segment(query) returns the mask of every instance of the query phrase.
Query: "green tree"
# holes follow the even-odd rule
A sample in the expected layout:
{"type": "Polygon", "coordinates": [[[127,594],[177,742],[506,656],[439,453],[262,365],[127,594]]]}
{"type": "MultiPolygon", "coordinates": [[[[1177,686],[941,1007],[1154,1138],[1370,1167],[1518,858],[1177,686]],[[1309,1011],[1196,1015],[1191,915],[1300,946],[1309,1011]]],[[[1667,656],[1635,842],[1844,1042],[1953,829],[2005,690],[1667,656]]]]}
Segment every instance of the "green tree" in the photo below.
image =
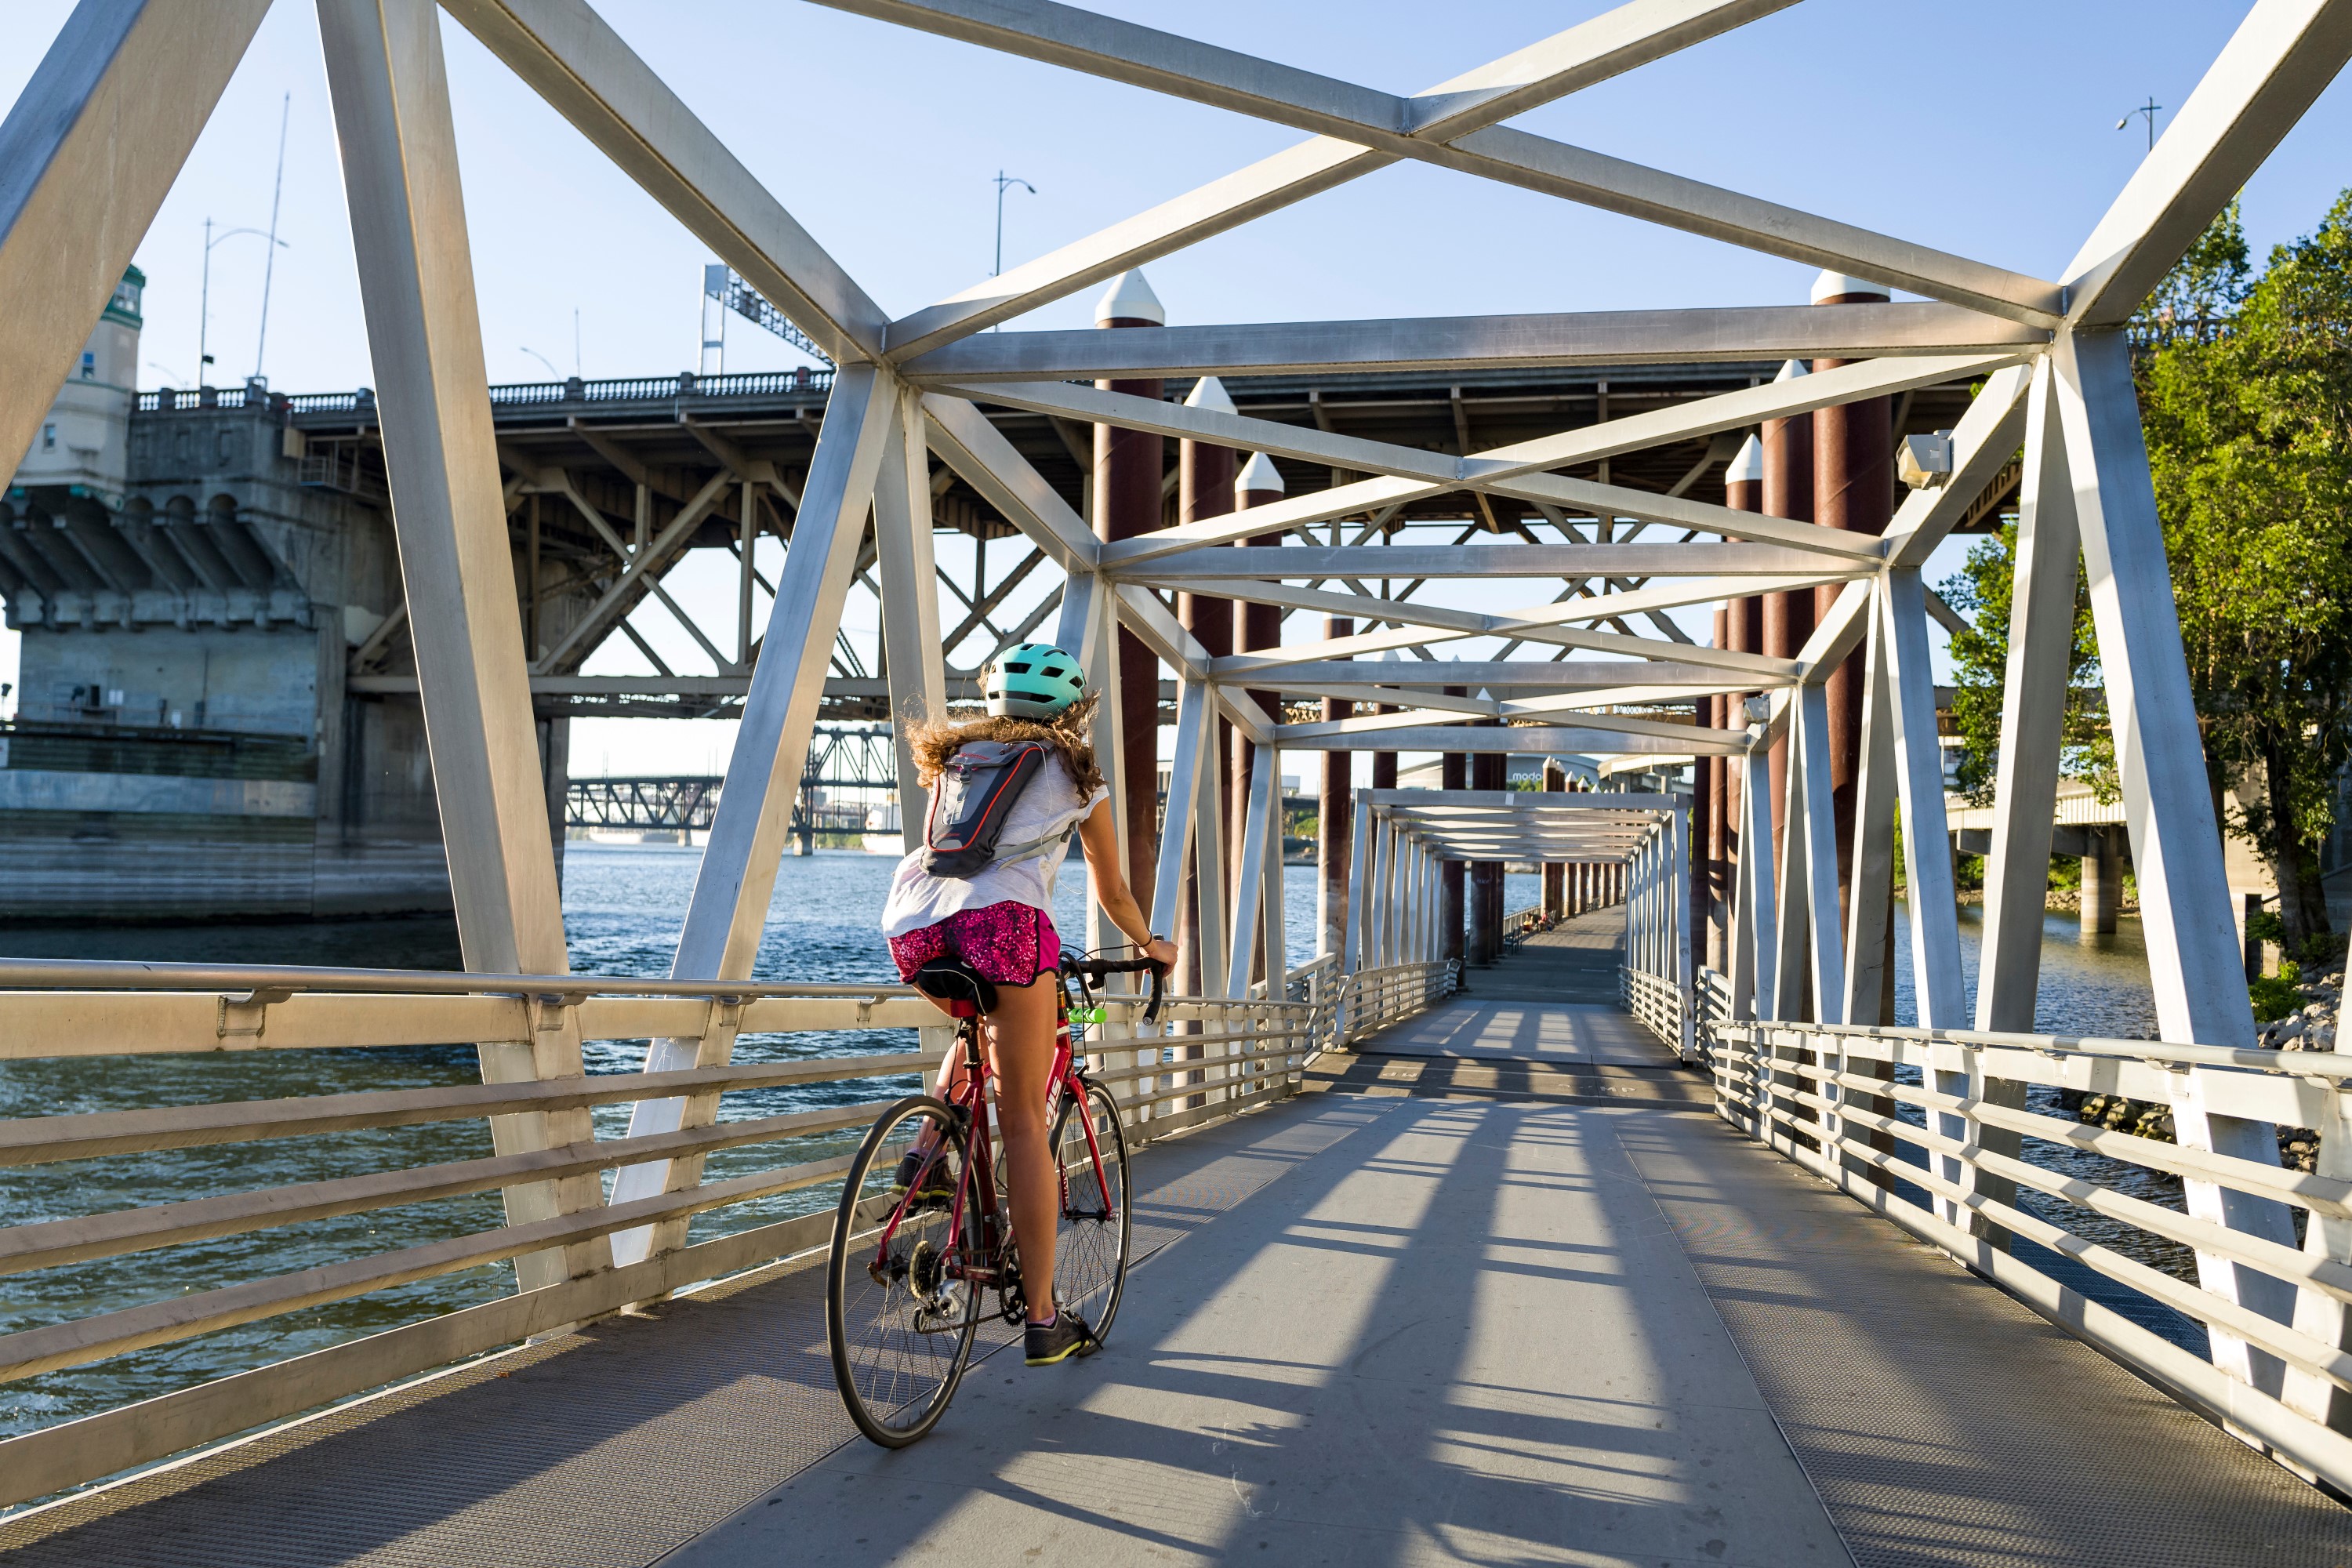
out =
{"type": "MultiPolygon", "coordinates": [[[[2274,249],[2261,278],[2253,278],[2235,203],[2212,224],[2157,289],[2133,322],[2144,423],[2187,658],[2217,800],[2224,779],[2250,774],[2264,797],[2230,815],[2225,826],[2262,854],[2282,890],[2281,916],[2291,949],[2328,930],[2315,854],[2336,819],[2337,781],[2352,749],[2352,192],[2346,193],[2310,237],[2274,249]]],[[[1990,799],[2000,734],[2015,552],[2013,525],[1979,542],[1940,592],[1974,624],[1952,641],[1956,723],[1967,743],[1959,785],[1977,803],[1990,799]]],[[[2112,799],[2116,770],[2085,584],[2078,589],[2062,771],[2112,799]]]]}
{"type": "MultiPolygon", "coordinates": [[[[1992,799],[2004,698],[2018,528],[2010,521],[1971,547],[1959,574],[1937,585],[1943,597],[1970,621],[1972,629],[1953,634],[1950,651],[1955,679],[1954,721],[1965,743],[1958,771],[1958,791],[1973,805],[1990,805],[1992,799]]],[[[2086,584],[2078,567],[2067,705],[2062,727],[2062,776],[2087,782],[2100,800],[2113,800],[2117,785],[2086,584]]]]}
{"type": "Polygon", "coordinates": [[[2290,949],[2329,929],[2315,857],[2335,819],[2337,780],[2352,750],[2352,192],[2345,193],[2312,236],[2274,249],[2261,278],[2246,285],[2234,209],[2216,224],[2158,292],[2139,368],[2144,420],[2184,642],[2210,765],[2225,775],[2248,774],[2261,783],[2263,797],[2231,814],[2228,827],[2257,847],[2275,876],[2290,949]]]}

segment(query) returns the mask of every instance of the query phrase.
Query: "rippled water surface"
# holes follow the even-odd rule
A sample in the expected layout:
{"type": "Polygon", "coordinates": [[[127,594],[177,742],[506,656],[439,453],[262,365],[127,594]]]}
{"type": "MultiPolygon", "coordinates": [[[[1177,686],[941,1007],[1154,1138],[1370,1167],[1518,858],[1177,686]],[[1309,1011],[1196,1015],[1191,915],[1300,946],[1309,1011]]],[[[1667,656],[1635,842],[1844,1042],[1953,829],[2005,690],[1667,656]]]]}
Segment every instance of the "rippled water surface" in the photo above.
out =
{"type": "MultiPolygon", "coordinates": [[[[2034,1024],[2035,1031],[2152,1039],[2159,1035],[2141,922],[2135,917],[2121,918],[2116,933],[2084,936],[2074,914],[2045,916],[2034,1024]]],[[[2195,1279],[2194,1258],[2188,1248],[2044,1194],[2024,1191],[2018,1205],[2036,1217],[2182,1279],[2195,1279]]],[[[2073,1287],[2201,1355],[2207,1348],[2202,1326],[2046,1248],[2021,1242],[2019,1255],[2073,1287]]],[[[2048,1141],[2027,1139],[2022,1155],[2031,1163],[2181,1213],[2187,1209],[2180,1182],[2172,1176],[2048,1141]]],[[[1973,1010],[1980,956],[1982,909],[1964,905],[1958,931],[1969,1005],[1973,1010]]],[[[1898,904],[1895,1021],[1914,1025],[1917,1016],[1910,974],[1908,930],[1898,904]]],[[[2028,1089],[2027,1110],[2071,1121],[2074,1119],[2053,1089],[2033,1085],[2028,1089]]],[[[1904,1116],[1916,1123],[1922,1117],[1907,1107],[1904,1116]]],[[[1916,1082],[1916,1071],[1899,1068],[1899,1075],[1916,1082]]]]}
{"type": "MultiPolygon", "coordinates": [[[[501,1222],[495,1193],[292,1226],[0,1279],[0,1333],[494,1227],[501,1222]]],[[[475,1121],[11,1169],[0,1175],[0,1227],[388,1169],[488,1156],[488,1127],[475,1121]]],[[[0,1063],[0,1118],[478,1082],[471,1046],[231,1055],[124,1057],[0,1063]]],[[[508,1293],[512,1270],[499,1263],[0,1387],[0,1435],[51,1424],[508,1293]]],[[[461,968],[453,925],[444,919],[331,923],[0,930],[0,955],[461,968]]],[[[701,855],[696,848],[572,844],[565,856],[566,928],[574,969],[618,976],[666,973],[701,855]]],[[[783,860],[754,973],[759,980],[852,984],[895,979],[876,927],[894,860],[846,851],[783,860]]],[[[721,1115],[730,1121],[894,1097],[916,1086],[906,1077],[729,1094],[721,1115]]],[[[738,1055],[749,1061],[914,1048],[912,1030],[744,1037],[738,1055]]],[[[856,1134],[846,1132],[718,1152],[707,1163],[713,1180],[847,1152],[856,1134]]],[[[697,1217],[695,1240],[830,1205],[825,1188],[814,1188],[697,1217]]],[[[1285,868],[1289,961],[1295,967],[1315,951],[1313,868],[1285,868]]],[[[585,1049],[591,1073],[636,1070],[646,1041],[592,1041],[585,1049]]],[[[1055,922],[1066,934],[1083,933],[1084,871],[1074,858],[1061,880],[1055,922]]],[[[600,1136],[619,1135],[629,1112],[621,1105],[594,1112],[600,1136]]],[[[1507,889],[1511,906],[1536,901],[1536,879],[1513,876],[1507,889]]]]}
{"type": "MultiPolygon", "coordinates": [[[[463,1121],[10,1169],[0,1176],[0,1226],[11,1226],[400,1167],[482,1157],[492,1152],[483,1122],[463,1121]]],[[[495,1193],[309,1224],[0,1279],[0,1333],[494,1227],[501,1218],[495,1193]]],[[[192,1056],[123,1057],[0,1063],[0,1118],[477,1082],[471,1046],[440,1047],[192,1056]]],[[[507,1293],[512,1271],[503,1263],[449,1275],[0,1387],[0,1435],[54,1423],[507,1293]]],[[[460,966],[453,926],[439,919],[316,924],[0,929],[0,953],[17,956],[285,963],[453,969],[460,966]]],[[[666,972],[700,858],[698,849],[572,845],[565,860],[566,921],[572,966],[585,973],[656,975],[666,972]]],[[[892,978],[876,925],[893,862],[881,856],[825,852],[783,861],[754,974],[763,980],[857,984],[892,978]]],[[[2137,927],[2086,946],[2055,916],[2045,942],[2042,1024],[2132,1036],[2155,1032],[2137,927]]],[[[730,1121],[889,1098],[914,1087],[912,1078],[859,1080],[726,1096],[722,1113],[730,1121]]],[[[912,1049],[911,1030],[745,1037],[739,1054],[749,1061],[912,1049]]],[[[847,1151],[856,1135],[844,1133],[719,1152],[708,1162],[714,1180],[847,1151]]],[[[698,1217],[695,1239],[825,1207],[831,1198],[820,1187],[698,1217]]],[[[1286,868],[1289,963],[1302,963],[1314,952],[1315,891],[1311,867],[1286,868]]],[[[597,1041],[586,1047],[590,1072],[632,1071],[641,1065],[645,1041],[597,1041]]],[[[2178,1207],[2178,1186],[2098,1160],[2097,1178],[2178,1207]]],[[[1055,921],[1065,933],[1081,932],[1085,874],[1073,861],[1061,885],[1055,921]]],[[[1537,879],[1513,875],[1506,887],[1510,908],[1537,901],[1537,879]]],[[[600,1136],[624,1130],[625,1106],[595,1112],[600,1136]]],[[[1898,1013],[1910,1018],[1907,962],[1898,963],[1898,1013]]],[[[1963,915],[1964,958],[1973,977],[1976,924],[1963,915]]],[[[2091,1234],[2073,1213],[2050,1216],[2091,1234]]],[[[2058,1150],[2054,1162],[2090,1158],[2058,1150]]]]}

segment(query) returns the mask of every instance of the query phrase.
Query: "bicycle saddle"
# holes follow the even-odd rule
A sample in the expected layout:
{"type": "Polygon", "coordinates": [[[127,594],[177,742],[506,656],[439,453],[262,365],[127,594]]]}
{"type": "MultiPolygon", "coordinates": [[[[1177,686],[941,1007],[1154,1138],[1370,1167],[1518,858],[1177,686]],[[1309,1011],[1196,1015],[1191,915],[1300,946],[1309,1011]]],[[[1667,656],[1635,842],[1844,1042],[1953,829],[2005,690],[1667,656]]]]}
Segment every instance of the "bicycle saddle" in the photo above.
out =
{"type": "Polygon", "coordinates": [[[994,1011],[998,1001],[995,985],[979,973],[966,960],[955,954],[943,954],[921,963],[911,980],[917,989],[946,1005],[952,1016],[969,1017],[994,1011]]]}

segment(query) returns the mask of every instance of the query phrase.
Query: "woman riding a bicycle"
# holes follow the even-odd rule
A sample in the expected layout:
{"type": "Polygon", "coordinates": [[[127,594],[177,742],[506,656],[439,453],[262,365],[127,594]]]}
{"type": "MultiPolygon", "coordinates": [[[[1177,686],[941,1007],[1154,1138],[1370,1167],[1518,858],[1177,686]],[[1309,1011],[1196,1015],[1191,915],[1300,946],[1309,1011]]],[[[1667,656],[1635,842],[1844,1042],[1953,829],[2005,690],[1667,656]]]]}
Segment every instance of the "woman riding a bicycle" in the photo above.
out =
{"type": "MultiPolygon", "coordinates": [[[[1061,1303],[1053,1289],[1061,1182],[1046,1121],[1055,1068],[1061,945],[1049,911],[1070,828],[1077,829],[1095,900],[1147,958],[1165,967],[1176,960],[1174,945],[1152,932],[1124,877],[1108,795],[1086,734],[1094,702],[1074,658],[1051,646],[1022,645],[1005,652],[982,673],[986,718],[916,725],[908,736],[922,784],[934,788],[960,750],[977,742],[1036,742],[1045,750],[1045,765],[1023,788],[1002,823],[1001,840],[1015,850],[966,876],[942,876],[927,869],[928,850],[910,853],[897,869],[881,922],[895,964],[911,984],[926,964],[958,959],[993,991],[992,1006],[969,1004],[982,1013],[991,1073],[999,1081],[995,1107],[1013,1234],[1019,1238],[1027,1365],[1047,1365],[1092,1350],[1095,1337],[1076,1310],[1061,1303]]],[[[946,1163],[929,1158],[938,1137],[927,1133],[900,1159],[898,1186],[945,1181],[946,1163]]],[[[951,1048],[938,1079],[940,1100],[952,1099],[966,1071],[962,1052],[951,1048]]],[[[934,993],[933,1003],[953,1016],[960,1010],[934,993]]]]}

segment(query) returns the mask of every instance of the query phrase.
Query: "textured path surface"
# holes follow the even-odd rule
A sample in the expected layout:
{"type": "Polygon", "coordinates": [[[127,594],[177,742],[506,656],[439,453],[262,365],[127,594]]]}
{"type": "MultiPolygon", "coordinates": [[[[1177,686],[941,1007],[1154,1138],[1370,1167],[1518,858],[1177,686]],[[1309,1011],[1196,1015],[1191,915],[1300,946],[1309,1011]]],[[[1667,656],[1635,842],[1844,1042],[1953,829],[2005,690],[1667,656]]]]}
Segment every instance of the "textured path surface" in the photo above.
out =
{"type": "Polygon", "coordinates": [[[1000,1350],[974,1368],[941,1428],[914,1449],[887,1454],[853,1438],[826,1373],[815,1270],[787,1268],[644,1318],[609,1321],[0,1528],[0,1563],[222,1568],[249,1564],[525,1564],[720,1568],[780,1563],[1483,1564],[1638,1565],[2326,1568],[2352,1564],[2352,1515],[1989,1286],[1707,1115],[1660,1101],[1571,1092],[1577,1083],[1679,1082],[1660,1047],[1652,1065],[1433,1055],[1339,1058],[1318,1067],[1310,1093],[1145,1152],[1137,1161],[1139,1264],[1109,1345],[1095,1358],[1032,1373],[1000,1350]]]}
{"type": "Polygon", "coordinates": [[[1327,1094],[1265,1117],[1273,1126],[1346,1131],[1261,1192],[1139,1268],[1109,1346],[1090,1360],[1033,1373],[1002,1357],[968,1384],[940,1430],[917,1448],[892,1453],[860,1444],[835,1454],[669,1560],[674,1568],[730,1568],[782,1562],[1033,1563],[1192,1563],[1237,1559],[1280,1564],[1481,1563],[1843,1565],[1850,1561],[1673,1234],[1617,1142],[1615,1113],[1562,1107],[1327,1094]]]}
{"type": "Polygon", "coordinates": [[[1620,1003],[1618,968],[1627,920],[1622,904],[1595,910],[1566,921],[1551,931],[1530,935],[1510,948],[1495,965],[1470,969],[1465,976],[1467,993],[1481,999],[1595,1004],[1614,1009],[1620,1003]]]}

